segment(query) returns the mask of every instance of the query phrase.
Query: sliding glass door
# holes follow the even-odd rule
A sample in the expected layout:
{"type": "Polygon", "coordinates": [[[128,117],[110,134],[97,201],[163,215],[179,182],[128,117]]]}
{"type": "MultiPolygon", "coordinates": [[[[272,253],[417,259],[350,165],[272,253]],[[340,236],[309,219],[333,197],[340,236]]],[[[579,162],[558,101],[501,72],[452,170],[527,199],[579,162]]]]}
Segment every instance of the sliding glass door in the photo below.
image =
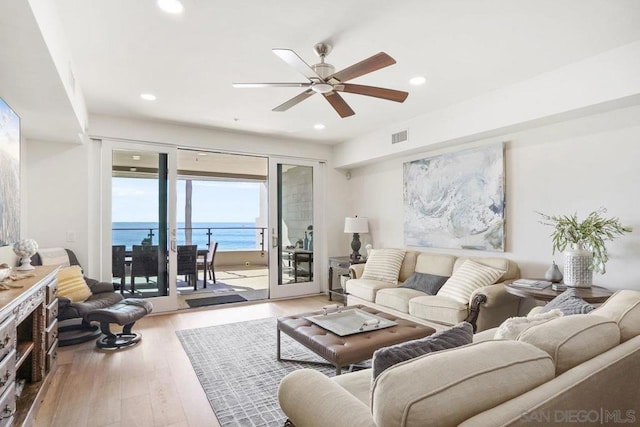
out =
{"type": "Polygon", "coordinates": [[[103,139],[102,144],[102,278],[112,278],[115,288],[126,297],[151,298],[156,312],[177,310],[205,300],[206,293],[228,296],[238,295],[237,301],[270,298],[281,298],[319,293],[322,265],[320,261],[321,241],[317,236],[322,227],[318,209],[321,204],[320,162],[285,158],[264,158],[185,150],[169,146],[103,139]],[[179,261],[188,247],[195,248],[198,262],[195,275],[181,271],[179,266],[193,263],[179,261]],[[199,187],[218,188],[214,196],[199,187]],[[254,203],[240,203],[250,193],[254,203]]]}
{"type": "Polygon", "coordinates": [[[175,212],[176,150],[171,147],[110,141],[103,141],[103,194],[111,196],[103,198],[103,203],[110,206],[103,206],[103,277],[113,277],[115,286],[126,297],[153,298],[154,311],[168,311],[177,309],[176,274],[176,216],[175,212]]]}
{"type": "Polygon", "coordinates": [[[319,193],[319,162],[286,159],[270,158],[269,171],[269,231],[271,243],[270,258],[270,298],[279,298],[318,293],[320,289],[318,273],[317,253],[319,252],[319,244],[315,236],[318,232],[317,200],[319,193]]]}

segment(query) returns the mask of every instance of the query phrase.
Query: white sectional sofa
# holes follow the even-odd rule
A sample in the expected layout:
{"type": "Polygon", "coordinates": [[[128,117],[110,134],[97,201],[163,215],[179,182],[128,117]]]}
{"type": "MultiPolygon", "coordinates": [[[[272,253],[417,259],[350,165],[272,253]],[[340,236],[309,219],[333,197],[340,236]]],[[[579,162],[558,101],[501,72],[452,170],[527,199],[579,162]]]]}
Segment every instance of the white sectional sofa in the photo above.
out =
{"type": "Polygon", "coordinates": [[[474,427],[572,425],[637,425],[640,419],[640,296],[640,291],[618,291],[605,304],[588,314],[567,315],[530,327],[511,340],[495,340],[493,329],[475,335],[473,344],[430,353],[397,363],[372,379],[372,368],[329,378],[313,369],[301,369],[284,376],[278,391],[280,405],[292,424],[297,427],[356,426],[380,427],[465,426],[474,427]]]}
{"type": "Polygon", "coordinates": [[[519,278],[519,269],[516,263],[505,258],[493,257],[457,257],[453,255],[407,250],[405,254],[397,279],[397,283],[386,281],[361,278],[367,264],[356,264],[351,266],[351,279],[346,282],[347,305],[361,304],[373,307],[408,319],[438,327],[453,325],[466,320],[474,326],[474,330],[480,331],[497,326],[508,317],[514,316],[518,313],[519,298],[507,293],[502,282],[506,280],[519,278]],[[441,295],[429,295],[418,290],[398,287],[415,272],[443,276],[452,276],[468,258],[480,264],[498,269],[504,272],[497,282],[474,290],[468,300],[464,302],[441,295]]]}

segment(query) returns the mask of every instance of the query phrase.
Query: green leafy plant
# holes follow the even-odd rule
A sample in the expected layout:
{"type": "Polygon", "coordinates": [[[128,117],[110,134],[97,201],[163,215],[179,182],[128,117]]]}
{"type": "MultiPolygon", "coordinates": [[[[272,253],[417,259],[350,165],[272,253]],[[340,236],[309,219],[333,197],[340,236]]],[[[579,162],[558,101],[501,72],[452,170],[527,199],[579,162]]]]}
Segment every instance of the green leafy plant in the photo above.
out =
{"type": "Polygon", "coordinates": [[[633,231],[630,227],[624,226],[617,217],[609,218],[602,217],[606,212],[606,208],[601,208],[590,213],[583,221],[579,221],[576,214],[571,215],[553,216],[539,212],[535,212],[544,218],[540,222],[545,225],[551,226],[555,228],[551,235],[554,253],[563,251],[568,247],[581,246],[592,253],[593,257],[592,270],[602,274],[606,273],[605,265],[608,260],[608,255],[605,242],[612,240],[617,236],[633,231]]]}

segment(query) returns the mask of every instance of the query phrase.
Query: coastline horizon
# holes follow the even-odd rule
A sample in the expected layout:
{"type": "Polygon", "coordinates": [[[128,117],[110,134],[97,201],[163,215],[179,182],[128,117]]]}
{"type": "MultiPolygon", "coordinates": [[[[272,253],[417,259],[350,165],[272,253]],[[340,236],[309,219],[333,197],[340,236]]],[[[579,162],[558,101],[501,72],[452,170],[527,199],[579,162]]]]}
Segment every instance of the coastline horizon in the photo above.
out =
{"type": "MultiPolygon", "coordinates": [[[[192,244],[196,244],[200,248],[208,248],[209,239],[218,242],[218,250],[250,249],[259,248],[262,239],[261,232],[264,227],[257,227],[255,222],[192,222],[192,244]],[[212,233],[209,238],[208,232],[212,233]]],[[[133,245],[142,244],[143,240],[151,236],[151,244],[157,243],[154,242],[158,227],[157,222],[121,221],[113,221],[112,226],[112,245],[125,245],[129,251],[133,245]]],[[[186,240],[184,222],[177,222],[177,241],[178,245],[185,244],[186,240]]]]}

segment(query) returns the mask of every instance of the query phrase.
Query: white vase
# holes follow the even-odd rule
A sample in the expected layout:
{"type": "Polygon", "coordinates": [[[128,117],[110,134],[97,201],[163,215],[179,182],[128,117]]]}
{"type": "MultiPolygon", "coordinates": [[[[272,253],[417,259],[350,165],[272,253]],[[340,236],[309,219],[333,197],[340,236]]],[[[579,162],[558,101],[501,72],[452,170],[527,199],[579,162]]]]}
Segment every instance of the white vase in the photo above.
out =
{"type": "Polygon", "coordinates": [[[565,252],[564,275],[564,282],[567,286],[578,287],[591,287],[592,285],[593,272],[592,267],[593,258],[592,253],[584,249],[582,245],[578,244],[574,244],[571,249],[565,252]]]}

